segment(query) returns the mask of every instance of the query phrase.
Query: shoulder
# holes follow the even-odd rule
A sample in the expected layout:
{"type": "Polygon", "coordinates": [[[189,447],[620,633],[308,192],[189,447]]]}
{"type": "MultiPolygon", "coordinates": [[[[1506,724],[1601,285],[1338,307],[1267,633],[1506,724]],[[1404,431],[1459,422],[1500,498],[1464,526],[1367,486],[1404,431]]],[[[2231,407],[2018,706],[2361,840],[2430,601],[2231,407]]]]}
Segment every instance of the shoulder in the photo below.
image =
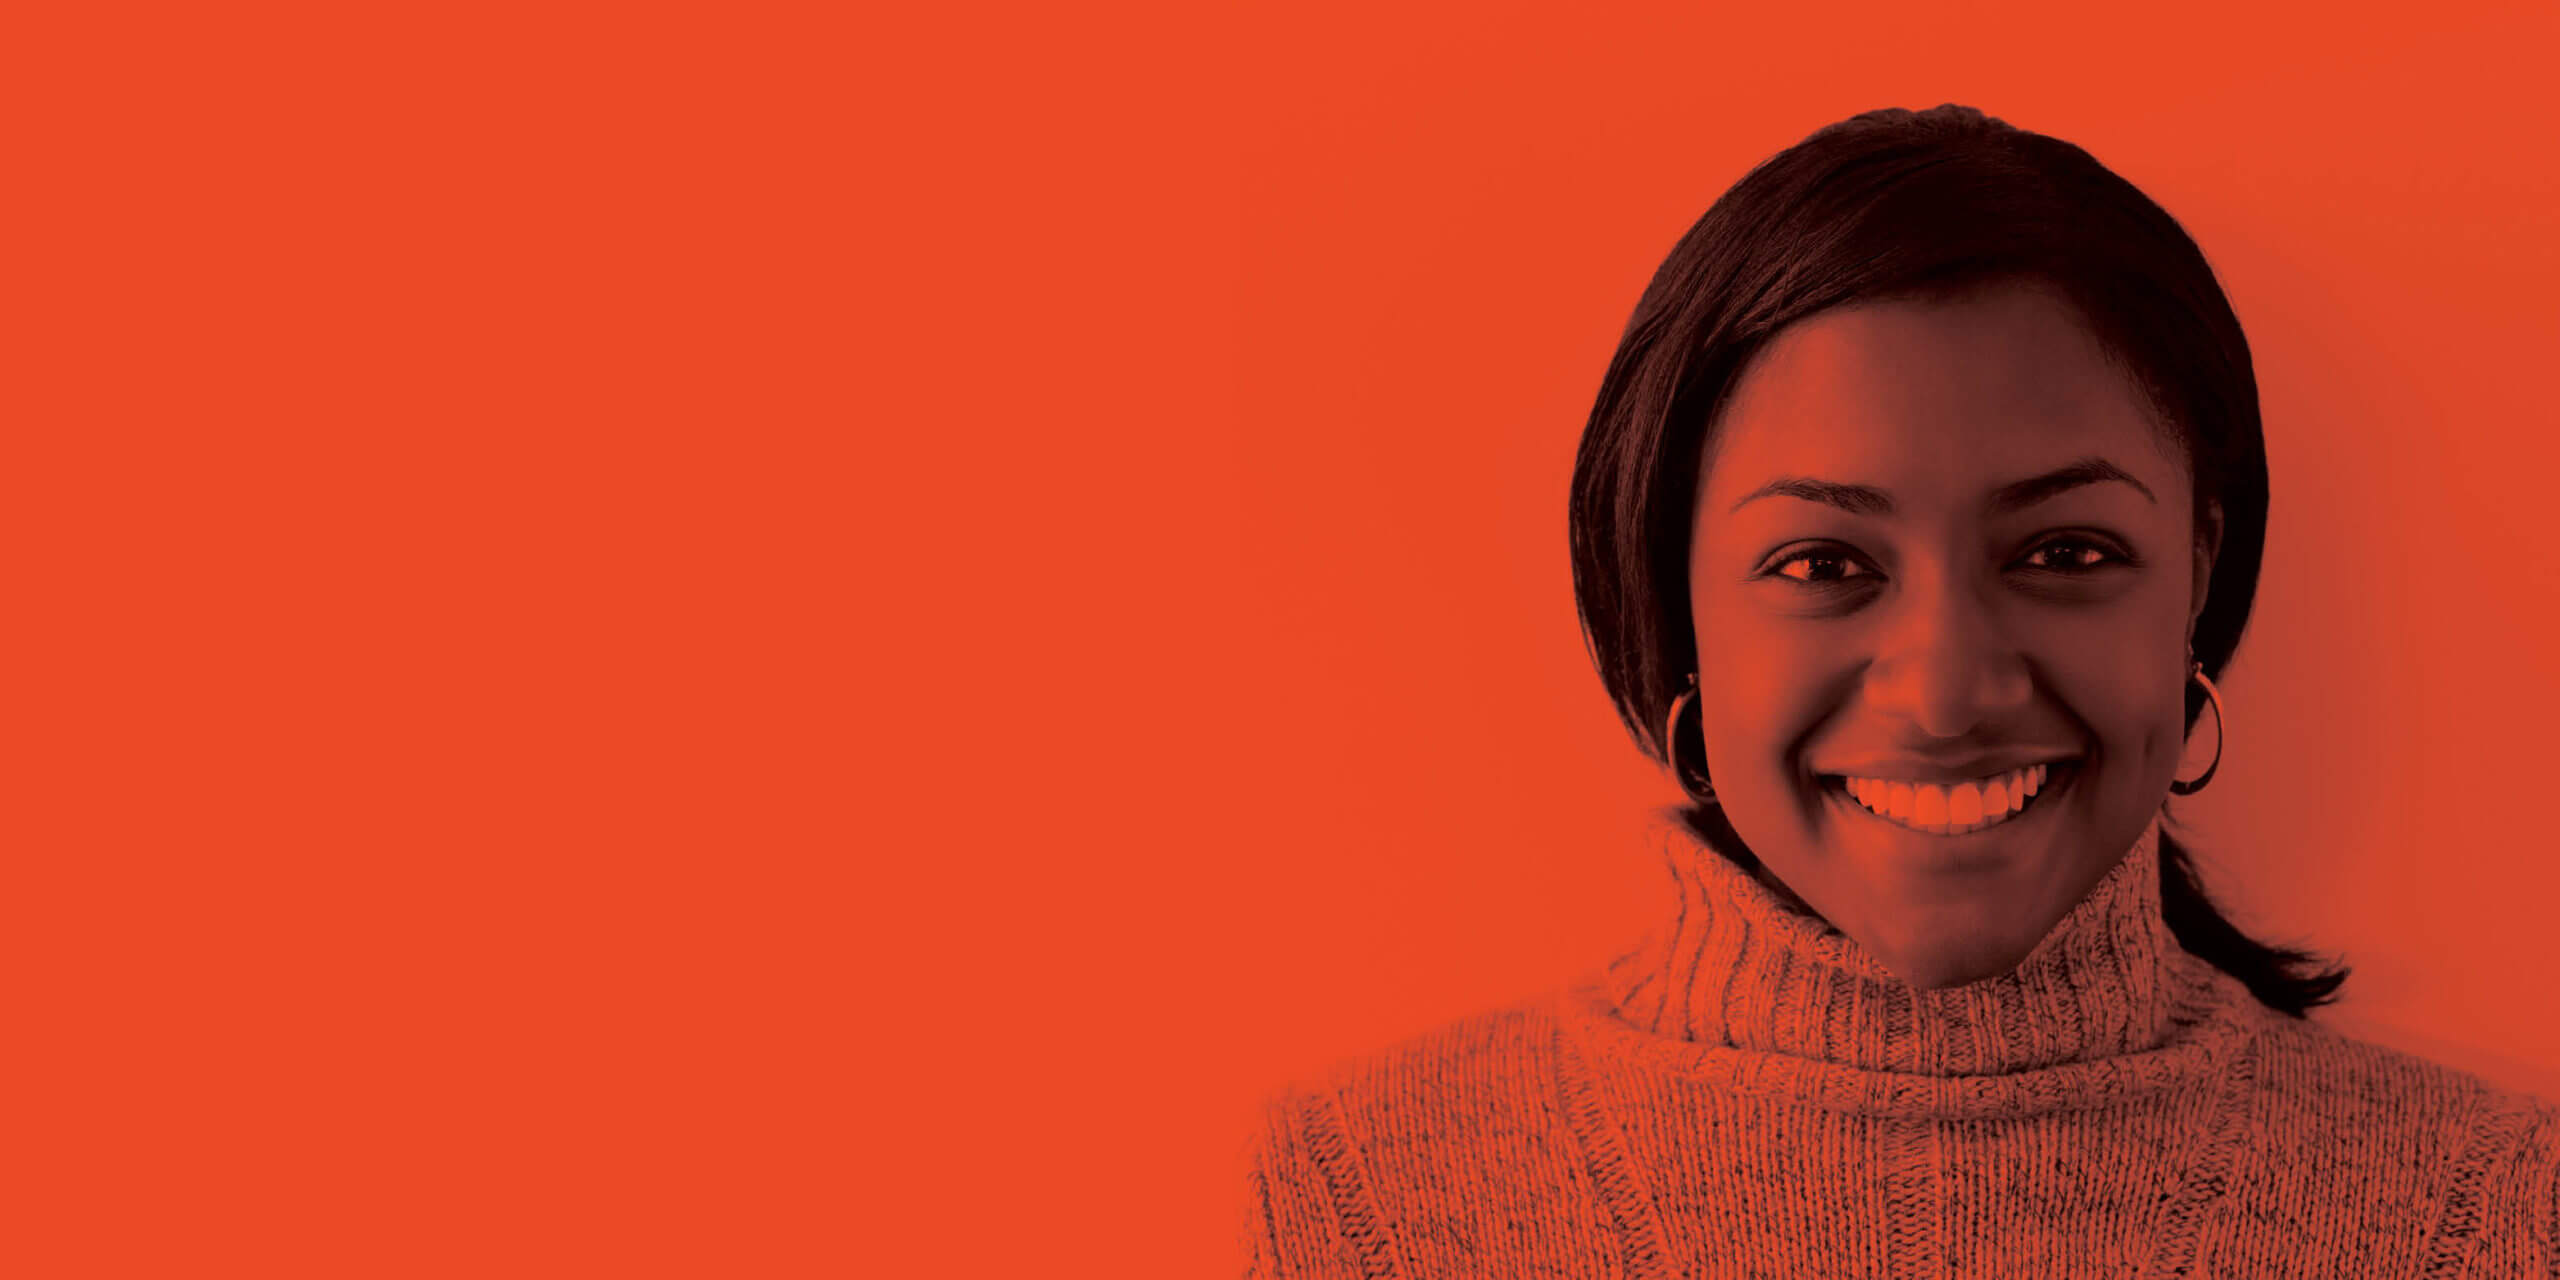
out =
{"type": "Polygon", "coordinates": [[[1330,1093],[1348,1110],[1369,1114],[1393,1107],[1409,1115],[1429,1115],[1453,1122],[1521,1100],[1521,1089],[1534,1089],[1551,1078],[1557,1024],[1553,996],[1542,994],[1454,1019],[1360,1054],[1343,1058],[1312,1077],[1291,1083],[1286,1093],[1330,1093]]]}
{"type": "Polygon", "coordinates": [[[2300,1112],[2300,1118],[2322,1128],[2344,1125],[2361,1132],[2436,1128],[2446,1125],[2521,1124],[2528,1129],[2560,1112],[2560,1103],[2498,1086],[2477,1075],[2407,1051],[2376,1043],[2314,1021],[2269,1014],[2263,1020],[2257,1041],[2260,1085],[2300,1112]]]}
{"type": "Polygon", "coordinates": [[[1263,1096],[1250,1137],[1248,1237],[1254,1258],[1274,1260],[1257,1274],[1405,1274],[1466,1258],[1508,1257],[1509,1246],[1490,1224],[1521,1228],[1548,1211],[1557,1185],[1575,1178],[1574,1146],[1555,1101],[1558,1024],[1552,995],[1542,995],[1461,1017],[1336,1063],[1263,1096]]]}
{"type": "Polygon", "coordinates": [[[1552,1111],[1557,1028],[1553,996],[1540,995],[1457,1018],[1371,1050],[1337,1060],[1324,1069],[1270,1091],[1260,1105],[1265,1128],[1271,1135],[1328,1138],[1348,1129],[1359,1138],[1367,1154],[1383,1162],[1407,1147],[1464,1145],[1483,1138],[1493,1126],[1517,1130],[1522,1115],[1552,1111]]]}
{"type": "Polygon", "coordinates": [[[2412,1177],[2414,1197],[2430,1206],[2434,1247],[2474,1253],[2485,1274],[2547,1274],[2530,1266],[2560,1267],[2560,1102],[2500,1087],[2473,1073],[2305,1020],[2271,1016],[2258,1039],[2259,1132],[2278,1158],[2295,1168],[2326,1167],[2412,1177]]]}

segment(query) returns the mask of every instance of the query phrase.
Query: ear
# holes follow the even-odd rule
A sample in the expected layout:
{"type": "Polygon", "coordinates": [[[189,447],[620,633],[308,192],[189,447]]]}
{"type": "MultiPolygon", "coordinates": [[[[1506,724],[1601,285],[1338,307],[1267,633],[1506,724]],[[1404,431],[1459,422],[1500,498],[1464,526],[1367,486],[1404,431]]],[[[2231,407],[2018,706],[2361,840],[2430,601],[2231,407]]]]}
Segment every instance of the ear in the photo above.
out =
{"type": "Polygon", "coordinates": [[[2223,515],[2219,502],[2207,502],[2195,542],[2189,626],[2190,642],[2208,596],[2212,570],[2217,559],[2223,531],[2223,515]]]}

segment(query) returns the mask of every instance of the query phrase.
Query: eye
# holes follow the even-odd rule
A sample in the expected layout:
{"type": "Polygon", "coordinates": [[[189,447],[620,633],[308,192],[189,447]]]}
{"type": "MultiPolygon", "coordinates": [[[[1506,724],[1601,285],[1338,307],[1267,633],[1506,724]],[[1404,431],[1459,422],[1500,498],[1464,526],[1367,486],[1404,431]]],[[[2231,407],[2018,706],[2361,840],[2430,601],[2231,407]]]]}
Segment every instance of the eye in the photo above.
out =
{"type": "Polygon", "coordinates": [[[1879,576],[1854,556],[1839,548],[1816,548],[1785,553],[1771,562],[1763,575],[1782,577],[1800,584],[1817,587],[1829,587],[1851,584],[1879,576]]]}
{"type": "Polygon", "coordinates": [[[2131,556],[2119,550],[2111,543],[2087,535],[2066,535],[2047,540],[2028,553],[2022,562],[2033,568],[2070,575],[2090,573],[2113,565],[2130,565],[2134,562],[2131,556]]]}

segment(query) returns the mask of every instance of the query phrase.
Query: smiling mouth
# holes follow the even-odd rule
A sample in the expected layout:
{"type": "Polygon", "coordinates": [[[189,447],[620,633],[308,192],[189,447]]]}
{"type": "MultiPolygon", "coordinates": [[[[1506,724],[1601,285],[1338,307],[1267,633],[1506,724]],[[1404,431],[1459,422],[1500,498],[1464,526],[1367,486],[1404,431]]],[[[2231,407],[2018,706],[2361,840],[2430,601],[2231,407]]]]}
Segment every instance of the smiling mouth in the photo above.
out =
{"type": "Polygon", "coordinates": [[[1953,836],[1988,830],[2017,820],[2075,779],[2079,761],[2070,760],[2032,766],[1989,777],[1950,784],[1821,775],[1819,784],[1845,804],[1881,822],[1924,834],[1953,836]]]}

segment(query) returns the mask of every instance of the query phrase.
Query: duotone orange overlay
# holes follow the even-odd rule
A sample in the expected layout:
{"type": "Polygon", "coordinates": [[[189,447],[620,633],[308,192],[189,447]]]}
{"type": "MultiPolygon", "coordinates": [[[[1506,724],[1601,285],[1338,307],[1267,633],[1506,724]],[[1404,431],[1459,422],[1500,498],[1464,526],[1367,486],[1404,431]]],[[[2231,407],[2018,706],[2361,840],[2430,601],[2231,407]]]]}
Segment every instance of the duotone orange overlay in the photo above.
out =
{"type": "Polygon", "coordinates": [[[1566,575],[1563,488],[1597,380],[1644,279],[1682,229],[1758,159],[1855,110],[1957,101],[2081,144],[2173,211],[2207,252],[2250,335],[2276,494],[2258,615],[2225,681],[2232,743],[2213,788],[2181,806],[2207,879],[2252,927],[2356,965],[2336,1024],[2513,1085],[2555,1092],[2548,753],[2559,554],[2541,519],[2556,446],[2541,363],[2553,345],[2547,5],[2302,10],[1637,6],[1600,13],[1520,6],[334,6],[59,6],[11,24],[9,58],[11,739],[0,1271],[26,1276],[1190,1275],[1231,1270],[1255,1102],[1289,1079],[1554,984],[1631,946],[1668,891],[1643,819],[1674,795],[1620,732],[1581,649],[1566,575]]]}

